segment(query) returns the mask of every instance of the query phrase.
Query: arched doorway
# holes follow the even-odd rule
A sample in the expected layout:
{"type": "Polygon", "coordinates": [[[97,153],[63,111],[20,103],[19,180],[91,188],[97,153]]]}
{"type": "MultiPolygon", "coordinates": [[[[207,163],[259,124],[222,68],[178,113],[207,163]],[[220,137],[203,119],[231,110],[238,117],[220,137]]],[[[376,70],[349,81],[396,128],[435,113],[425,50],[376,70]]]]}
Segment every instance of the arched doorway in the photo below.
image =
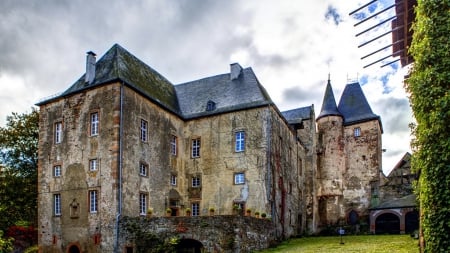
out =
{"type": "Polygon", "coordinates": [[[412,233],[419,228],[419,215],[417,211],[410,211],[412,212],[408,212],[405,216],[405,233],[412,233]]]}
{"type": "Polygon", "coordinates": [[[400,220],[398,216],[392,213],[386,213],[382,214],[376,218],[375,233],[378,234],[399,234],[400,232],[400,220]]]}
{"type": "Polygon", "coordinates": [[[177,244],[177,248],[176,252],[179,253],[201,253],[201,252],[203,248],[203,244],[199,241],[192,239],[181,239],[178,245],[177,244]]]}
{"type": "Polygon", "coordinates": [[[69,247],[68,253],[80,253],[80,251],[78,247],[79,246],[73,245],[69,247]]]}

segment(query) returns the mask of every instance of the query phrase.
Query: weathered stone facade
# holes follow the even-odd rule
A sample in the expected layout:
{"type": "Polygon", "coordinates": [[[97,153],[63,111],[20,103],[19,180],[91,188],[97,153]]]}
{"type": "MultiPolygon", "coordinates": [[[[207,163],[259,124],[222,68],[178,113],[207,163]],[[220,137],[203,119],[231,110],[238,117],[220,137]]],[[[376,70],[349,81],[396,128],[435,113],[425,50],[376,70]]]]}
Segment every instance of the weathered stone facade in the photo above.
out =
{"type": "MultiPolygon", "coordinates": [[[[274,244],[276,240],[275,232],[271,220],[235,215],[215,215],[213,216],[179,217],[154,217],[150,218],[142,217],[127,217],[121,220],[119,244],[126,248],[147,249],[151,246],[153,237],[157,237],[160,242],[168,241],[172,239],[178,240],[179,245],[186,241],[194,240],[199,242],[198,247],[203,252],[253,252],[257,250],[265,249],[274,244]]],[[[194,244],[189,252],[194,252],[194,244]]]]}
{"type": "MultiPolygon", "coordinates": [[[[174,86],[162,76],[118,45],[114,46],[96,63],[93,53],[88,54],[88,61],[95,64],[63,94],[40,103],[39,172],[39,243],[41,252],[133,252],[132,243],[123,238],[123,217],[144,217],[149,211],[153,217],[172,216],[184,216],[189,212],[194,216],[208,216],[213,208],[214,214],[235,220],[247,210],[268,214],[272,228],[270,237],[278,240],[304,234],[316,234],[329,225],[339,225],[348,221],[349,214],[359,217],[367,217],[369,207],[377,190],[381,168],[381,123],[379,117],[370,112],[352,121],[353,116],[345,103],[335,108],[329,108],[326,101],[331,101],[325,95],[324,104],[317,121],[313,105],[281,113],[272,101],[250,68],[244,69],[233,63],[228,73],[174,86]]],[[[349,88],[358,91],[359,85],[351,84],[349,88]]]]}
{"type": "MultiPolygon", "coordinates": [[[[175,103],[163,95],[156,99],[149,92],[120,80],[95,84],[97,76],[92,84],[79,81],[62,95],[40,103],[39,184],[39,244],[42,252],[121,252],[123,248],[118,241],[120,231],[119,224],[121,217],[145,216],[148,209],[155,216],[165,216],[168,208],[174,216],[183,215],[191,208],[192,215],[208,215],[210,208],[214,209],[216,215],[232,215],[236,208],[253,212],[265,213],[270,217],[276,239],[286,238],[300,234],[305,223],[303,193],[303,170],[305,158],[305,149],[300,140],[263,90],[250,105],[241,105],[238,100],[232,108],[209,114],[190,117],[177,113],[175,103]],[[241,150],[236,150],[238,141],[242,142],[241,150]]],[[[134,68],[140,63],[118,45],[111,50],[117,50],[115,57],[108,53],[97,64],[97,75],[110,74],[107,65],[108,61],[130,61],[134,68]]],[[[253,72],[241,69],[243,78],[252,78],[253,72]]],[[[164,80],[156,74],[148,71],[155,80],[164,80]]],[[[157,85],[151,79],[149,85],[157,85]]],[[[242,85],[247,85],[244,79],[242,85]]]]}

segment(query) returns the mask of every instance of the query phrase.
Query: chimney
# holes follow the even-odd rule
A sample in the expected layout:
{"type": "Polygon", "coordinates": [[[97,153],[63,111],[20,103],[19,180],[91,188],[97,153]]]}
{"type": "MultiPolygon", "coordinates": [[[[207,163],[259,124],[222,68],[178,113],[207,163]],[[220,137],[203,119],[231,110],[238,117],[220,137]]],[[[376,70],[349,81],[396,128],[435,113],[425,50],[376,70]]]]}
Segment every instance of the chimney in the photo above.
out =
{"type": "Polygon", "coordinates": [[[230,65],[230,80],[235,80],[239,77],[242,72],[242,67],[238,64],[240,63],[233,63],[231,64],[230,65]]]}
{"type": "Polygon", "coordinates": [[[91,84],[93,83],[95,76],[96,55],[94,52],[90,51],[88,53],[87,51],[86,62],[86,68],[85,81],[86,85],[91,84]]]}

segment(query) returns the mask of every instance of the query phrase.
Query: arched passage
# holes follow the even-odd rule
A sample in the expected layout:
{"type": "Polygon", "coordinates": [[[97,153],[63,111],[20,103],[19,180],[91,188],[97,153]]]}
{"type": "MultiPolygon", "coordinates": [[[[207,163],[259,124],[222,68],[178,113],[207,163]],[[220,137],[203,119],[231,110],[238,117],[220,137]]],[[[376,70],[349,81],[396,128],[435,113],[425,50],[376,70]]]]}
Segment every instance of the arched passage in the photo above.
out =
{"type": "Polygon", "coordinates": [[[378,234],[399,234],[400,232],[400,218],[396,215],[392,213],[385,213],[380,215],[376,218],[376,222],[375,233],[378,234]]]}
{"type": "Polygon", "coordinates": [[[181,239],[178,245],[177,246],[177,253],[201,253],[202,247],[203,249],[203,244],[199,241],[192,239],[181,239]]]}
{"type": "Polygon", "coordinates": [[[80,251],[78,247],[79,246],[73,245],[69,247],[68,253],[80,253],[80,251]]]}
{"type": "Polygon", "coordinates": [[[419,228],[419,215],[417,211],[412,211],[405,214],[405,233],[412,233],[419,228]]]}

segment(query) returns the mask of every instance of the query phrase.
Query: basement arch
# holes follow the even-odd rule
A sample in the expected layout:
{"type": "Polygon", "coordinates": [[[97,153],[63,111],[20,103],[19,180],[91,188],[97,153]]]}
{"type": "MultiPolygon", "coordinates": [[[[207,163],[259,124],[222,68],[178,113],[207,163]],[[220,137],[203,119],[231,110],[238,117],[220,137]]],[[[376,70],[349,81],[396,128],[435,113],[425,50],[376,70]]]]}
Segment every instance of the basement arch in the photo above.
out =
{"type": "Polygon", "coordinates": [[[70,253],[80,253],[80,250],[78,246],[74,244],[69,247],[67,252],[70,253]]]}
{"type": "Polygon", "coordinates": [[[203,244],[199,241],[194,239],[181,239],[178,245],[177,246],[176,252],[179,253],[201,253],[203,248],[203,244]]]}

